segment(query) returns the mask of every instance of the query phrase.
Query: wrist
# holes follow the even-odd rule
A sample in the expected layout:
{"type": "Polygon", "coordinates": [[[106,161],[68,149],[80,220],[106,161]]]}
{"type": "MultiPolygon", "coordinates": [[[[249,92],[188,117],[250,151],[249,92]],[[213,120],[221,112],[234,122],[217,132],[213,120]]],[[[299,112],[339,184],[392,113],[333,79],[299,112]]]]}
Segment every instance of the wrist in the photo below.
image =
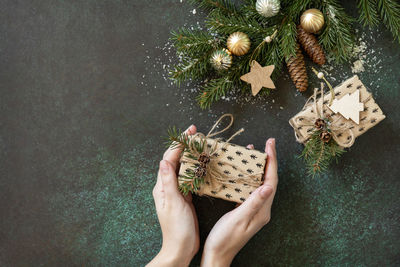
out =
{"type": "Polygon", "coordinates": [[[192,259],[192,257],[187,256],[179,251],[175,249],[174,250],[162,248],[161,249],[157,256],[156,256],[158,264],[163,266],[184,267],[189,266],[190,263],[192,259]]]}
{"type": "Polygon", "coordinates": [[[208,266],[217,267],[223,267],[230,266],[231,263],[233,259],[234,258],[227,255],[213,251],[209,251],[205,249],[203,251],[201,262],[201,266],[204,267],[210,267],[208,266]]]}

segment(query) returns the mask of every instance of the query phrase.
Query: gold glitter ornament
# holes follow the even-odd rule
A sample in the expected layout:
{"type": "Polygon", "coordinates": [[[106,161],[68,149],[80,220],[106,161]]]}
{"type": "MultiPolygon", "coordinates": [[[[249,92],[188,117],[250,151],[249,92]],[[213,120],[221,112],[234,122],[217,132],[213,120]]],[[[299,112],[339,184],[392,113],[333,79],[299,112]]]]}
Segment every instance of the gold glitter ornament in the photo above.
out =
{"type": "Polygon", "coordinates": [[[256,5],[256,9],[259,14],[263,16],[268,18],[277,15],[280,9],[280,1],[278,0],[257,0],[256,5]]]}
{"type": "Polygon", "coordinates": [[[310,9],[305,11],[302,15],[300,19],[300,23],[302,27],[306,32],[311,33],[316,33],[320,31],[324,25],[324,18],[323,14],[320,10],[316,9],[310,9]]]}
{"type": "Polygon", "coordinates": [[[241,56],[247,53],[250,49],[250,47],[251,43],[249,38],[248,35],[242,32],[235,32],[230,35],[227,40],[227,47],[230,52],[235,55],[240,56],[241,56]]]}
{"type": "Polygon", "coordinates": [[[212,62],[211,63],[216,70],[225,70],[232,66],[232,57],[231,52],[224,48],[225,49],[220,49],[215,51],[212,55],[210,61],[212,62]]]}

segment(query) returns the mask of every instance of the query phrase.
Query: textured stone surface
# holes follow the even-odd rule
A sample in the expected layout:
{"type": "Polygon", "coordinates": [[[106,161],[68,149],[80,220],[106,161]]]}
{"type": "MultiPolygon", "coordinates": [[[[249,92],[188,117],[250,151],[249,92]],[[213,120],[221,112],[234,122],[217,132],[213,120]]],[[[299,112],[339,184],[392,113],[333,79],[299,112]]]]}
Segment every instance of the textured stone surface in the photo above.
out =
{"type": "MultiPolygon", "coordinates": [[[[0,266],[142,266],[155,255],[161,245],[161,236],[151,195],[158,163],[163,150],[161,137],[170,123],[182,128],[194,123],[205,133],[221,113],[232,112],[236,118],[235,129],[245,126],[246,132],[234,140],[241,145],[252,143],[261,150],[266,137],[277,137],[280,182],[270,224],[257,234],[236,257],[233,266],[318,265],[332,266],[345,265],[378,265],[387,266],[400,264],[400,146],[400,113],[398,101],[400,88],[400,48],[386,31],[362,29],[358,34],[365,36],[369,51],[366,70],[358,75],[368,87],[388,118],[361,138],[327,174],[317,179],[307,177],[302,163],[297,157],[302,148],[295,141],[288,119],[300,110],[307,97],[296,92],[286,73],[276,82],[277,90],[268,99],[258,98],[250,103],[242,99],[219,102],[209,111],[202,111],[194,103],[193,85],[177,88],[164,78],[170,55],[167,43],[170,30],[202,21],[202,13],[179,1],[79,0],[75,1],[25,0],[1,0],[0,5],[0,188],[0,266]]],[[[235,205],[224,201],[194,198],[200,222],[202,242],[218,218],[235,205]]],[[[333,68],[330,76],[337,78],[331,83],[336,84],[352,76],[350,64],[333,68]]],[[[199,265],[199,254],[192,262],[193,266],[199,265]]],[[[314,77],[310,77],[311,84],[318,84],[314,77]]]]}

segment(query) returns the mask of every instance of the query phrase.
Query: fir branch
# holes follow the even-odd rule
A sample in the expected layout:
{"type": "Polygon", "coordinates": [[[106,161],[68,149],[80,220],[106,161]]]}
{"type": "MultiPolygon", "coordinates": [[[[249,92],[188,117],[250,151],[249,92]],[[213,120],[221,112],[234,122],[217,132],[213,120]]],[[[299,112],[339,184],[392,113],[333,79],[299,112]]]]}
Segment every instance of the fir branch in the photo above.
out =
{"type": "Polygon", "coordinates": [[[199,30],[193,30],[183,28],[177,31],[172,31],[170,39],[174,42],[174,45],[178,53],[182,53],[186,56],[194,57],[198,57],[206,53],[210,53],[210,51],[216,49],[221,45],[221,41],[208,32],[203,31],[199,30]]]}
{"type": "Polygon", "coordinates": [[[399,44],[400,42],[400,5],[397,1],[391,0],[378,0],[378,8],[380,16],[383,21],[383,22],[387,28],[391,31],[395,39],[398,39],[399,44]]]}
{"type": "Polygon", "coordinates": [[[251,36],[266,36],[269,31],[260,25],[255,19],[241,15],[237,14],[234,16],[226,16],[219,11],[221,10],[215,10],[210,13],[208,20],[206,21],[206,25],[213,31],[221,35],[226,36],[238,31],[243,32],[249,35],[250,39],[252,39],[251,36]]]}
{"type": "Polygon", "coordinates": [[[283,64],[282,64],[284,56],[278,42],[274,40],[268,45],[266,50],[261,54],[261,57],[260,64],[265,65],[272,65],[276,66],[272,74],[272,79],[275,80],[279,77],[280,73],[281,73],[283,64]]]}
{"type": "Polygon", "coordinates": [[[359,18],[360,22],[364,25],[368,25],[372,27],[378,25],[381,20],[386,27],[391,31],[395,39],[397,39],[400,43],[400,4],[393,0],[359,0],[358,3],[359,12],[360,12],[359,18]]]}
{"type": "Polygon", "coordinates": [[[319,37],[319,40],[325,50],[329,52],[335,59],[338,62],[348,61],[351,56],[351,51],[354,45],[354,38],[353,31],[351,25],[353,19],[348,16],[340,5],[336,0],[326,0],[321,2],[320,8],[325,15],[326,21],[326,26],[325,28],[319,37]]]}
{"type": "Polygon", "coordinates": [[[228,80],[234,82],[232,83],[236,86],[242,85],[243,83],[240,79],[241,76],[249,72],[250,70],[251,59],[251,55],[249,53],[245,55],[240,57],[236,57],[234,62],[227,75],[228,80]]]}
{"type": "Polygon", "coordinates": [[[291,18],[286,18],[282,25],[281,30],[278,31],[278,37],[280,45],[280,48],[282,52],[282,55],[287,59],[296,54],[296,50],[297,34],[296,25],[291,18]]]}
{"type": "Polygon", "coordinates": [[[201,94],[197,97],[197,100],[201,108],[206,109],[204,108],[209,108],[212,103],[216,101],[217,101],[229,91],[233,89],[234,85],[233,82],[226,77],[219,77],[221,78],[216,78],[209,81],[203,86],[203,90],[201,94]]]}
{"type": "MultiPolygon", "coordinates": [[[[268,65],[274,64],[280,65],[282,59],[279,46],[277,40],[275,35],[274,40],[273,39],[270,43],[266,43],[265,38],[257,38],[255,41],[254,45],[255,47],[250,55],[251,55],[249,60],[250,64],[252,60],[256,60],[258,62],[262,65],[269,63],[268,65]],[[258,44],[257,46],[255,45],[258,44]]],[[[266,36],[270,36],[274,35],[275,29],[277,27],[273,26],[266,29],[267,33],[266,36]]]]}
{"type": "Polygon", "coordinates": [[[187,134],[181,130],[176,128],[174,125],[167,130],[167,135],[165,143],[166,148],[175,149],[179,148],[180,149],[184,150],[189,148],[189,139],[187,134]]]}
{"type": "Polygon", "coordinates": [[[213,71],[210,61],[212,50],[207,53],[203,54],[201,57],[197,58],[184,57],[179,64],[175,66],[173,70],[169,72],[170,77],[178,86],[184,81],[191,79],[199,80],[211,74],[213,71]]]}
{"type": "Polygon", "coordinates": [[[282,7],[283,13],[284,13],[294,21],[298,21],[302,13],[308,8],[312,6],[313,6],[314,2],[318,2],[320,1],[310,0],[299,0],[295,1],[291,0],[284,0],[280,2],[282,7]]]}
{"type": "Polygon", "coordinates": [[[195,31],[188,29],[182,29],[172,33],[171,39],[174,43],[174,45],[180,58],[180,63],[176,65],[172,71],[170,71],[170,77],[179,85],[184,81],[190,79],[201,79],[206,75],[210,73],[210,69],[212,69],[209,59],[213,51],[219,46],[220,42],[217,38],[213,37],[210,33],[202,31],[195,31]]]}
{"type": "Polygon", "coordinates": [[[195,177],[194,173],[191,175],[179,175],[180,180],[182,181],[179,185],[179,187],[180,193],[181,191],[183,195],[187,195],[189,192],[193,193],[199,190],[202,183],[203,185],[204,181],[204,178],[195,177]]]}
{"type": "Polygon", "coordinates": [[[376,0],[359,0],[357,6],[360,12],[359,19],[359,20],[364,26],[368,25],[371,26],[375,26],[379,24],[379,16],[378,14],[376,0]]]}
{"type": "Polygon", "coordinates": [[[332,139],[327,143],[321,140],[320,136],[320,131],[315,130],[313,133],[307,143],[306,143],[301,156],[304,159],[309,175],[314,177],[314,176],[323,172],[327,170],[329,166],[333,159],[337,159],[346,151],[342,148],[332,139]]]}
{"type": "Polygon", "coordinates": [[[232,1],[228,0],[190,0],[191,3],[196,5],[201,8],[206,9],[204,10],[211,11],[217,9],[222,11],[225,15],[232,15],[236,13],[237,9],[235,5],[232,1]]]}
{"type": "Polygon", "coordinates": [[[256,1],[254,0],[243,0],[244,4],[241,6],[240,11],[243,15],[243,16],[257,20],[259,24],[263,26],[264,27],[269,27],[275,25],[280,24],[283,18],[283,15],[279,14],[276,15],[272,17],[266,17],[262,16],[257,12],[256,7],[256,1]]]}

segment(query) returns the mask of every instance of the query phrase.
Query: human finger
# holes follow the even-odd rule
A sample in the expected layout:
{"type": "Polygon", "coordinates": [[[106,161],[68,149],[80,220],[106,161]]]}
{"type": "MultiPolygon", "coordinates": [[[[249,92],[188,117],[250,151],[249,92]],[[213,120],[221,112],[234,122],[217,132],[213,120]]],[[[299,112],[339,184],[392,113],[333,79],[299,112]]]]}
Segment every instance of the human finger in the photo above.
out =
{"type": "Polygon", "coordinates": [[[188,202],[192,202],[192,195],[189,191],[187,195],[184,195],[184,199],[188,202]]]}
{"type": "Polygon", "coordinates": [[[254,149],[254,145],[252,144],[250,144],[245,147],[249,149],[254,149]]]}
{"type": "Polygon", "coordinates": [[[162,185],[162,190],[164,193],[166,202],[167,201],[169,201],[176,197],[181,197],[181,195],[179,192],[177,179],[175,171],[169,161],[163,159],[160,163],[160,173],[162,185]]]}
{"type": "MultiPolygon", "coordinates": [[[[164,194],[162,186],[161,178],[159,178],[159,180],[155,185],[152,191],[152,193],[156,208],[158,210],[163,207],[164,198],[164,194]]],[[[159,177],[161,176],[159,175],[158,175],[159,177]]]]}
{"type": "Polygon", "coordinates": [[[240,205],[237,209],[237,210],[241,217],[251,219],[263,206],[268,200],[269,196],[271,196],[273,192],[273,188],[269,185],[262,185],[253,192],[247,200],[240,205]]]}
{"type": "Polygon", "coordinates": [[[276,155],[275,140],[274,138],[271,138],[267,140],[265,150],[268,156],[267,157],[267,161],[265,174],[264,181],[264,185],[267,184],[271,186],[272,186],[275,190],[278,182],[278,177],[277,173],[278,167],[277,159],[276,155]]]}
{"type": "MultiPolygon", "coordinates": [[[[182,150],[182,148],[181,147],[173,148],[169,147],[163,156],[163,160],[168,160],[172,165],[175,170],[176,170],[179,160],[182,150]]],[[[191,135],[195,134],[197,130],[196,127],[197,126],[192,125],[184,132],[188,135],[191,135]]]]}

